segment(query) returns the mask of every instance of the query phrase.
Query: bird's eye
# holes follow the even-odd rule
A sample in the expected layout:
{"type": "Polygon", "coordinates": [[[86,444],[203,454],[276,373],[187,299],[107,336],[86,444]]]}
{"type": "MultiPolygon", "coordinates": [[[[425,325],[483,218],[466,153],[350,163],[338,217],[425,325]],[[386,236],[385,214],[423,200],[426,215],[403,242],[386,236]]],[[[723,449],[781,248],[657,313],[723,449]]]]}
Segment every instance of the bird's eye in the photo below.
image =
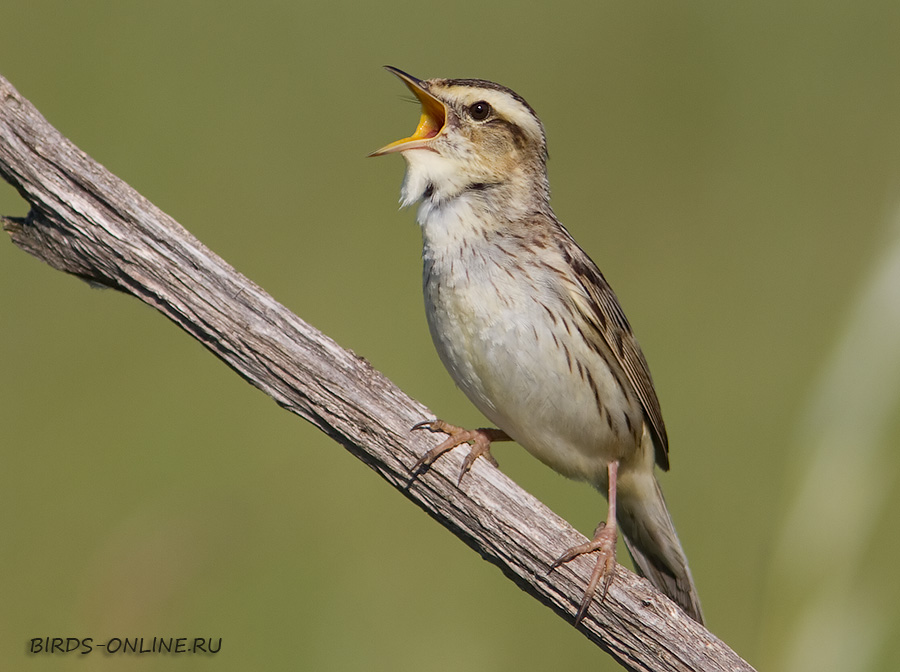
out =
{"type": "Polygon", "coordinates": [[[479,121],[483,121],[491,114],[492,110],[491,106],[486,101],[479,101],[468,107],[468,112],[472,119],[479,121]]]}

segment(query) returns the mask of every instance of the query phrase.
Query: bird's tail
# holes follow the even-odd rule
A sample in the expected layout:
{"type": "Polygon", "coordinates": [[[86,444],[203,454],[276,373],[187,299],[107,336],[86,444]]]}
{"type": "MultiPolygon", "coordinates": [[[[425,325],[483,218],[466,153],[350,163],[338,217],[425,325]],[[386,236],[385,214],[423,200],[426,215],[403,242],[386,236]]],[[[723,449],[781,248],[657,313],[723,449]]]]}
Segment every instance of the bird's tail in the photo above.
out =
{"type": "Polygon", "coordinates": [[[654,474],[645,472],[637,473],[632,472],[618,481],[617,508],[617,520],[637,572],[674,601],[690,616],[699,623],[704,623],[699,599],[689,567],[660,488],[654,474]]]}

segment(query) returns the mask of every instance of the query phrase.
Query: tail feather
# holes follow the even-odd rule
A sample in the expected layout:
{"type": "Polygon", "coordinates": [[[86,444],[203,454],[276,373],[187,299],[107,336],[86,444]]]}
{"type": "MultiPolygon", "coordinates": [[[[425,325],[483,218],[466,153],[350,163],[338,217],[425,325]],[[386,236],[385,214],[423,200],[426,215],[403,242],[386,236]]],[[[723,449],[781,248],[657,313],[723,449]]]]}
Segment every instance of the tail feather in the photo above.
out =
{"type": "Polygon", "coordinates": [[[641,473],[618,481],[617,520],[637,572],[674,601],[697,622],[704,623],[699,597],[685,556],[656,478],[652,473],[641,473]]]}

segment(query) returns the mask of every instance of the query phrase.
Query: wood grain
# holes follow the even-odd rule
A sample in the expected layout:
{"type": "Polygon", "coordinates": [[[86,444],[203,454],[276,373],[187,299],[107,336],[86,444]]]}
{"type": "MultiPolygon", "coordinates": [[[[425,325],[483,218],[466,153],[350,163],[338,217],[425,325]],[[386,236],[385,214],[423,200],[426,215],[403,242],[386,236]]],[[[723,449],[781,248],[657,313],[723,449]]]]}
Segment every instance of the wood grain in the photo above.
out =
{"type": "MultiPolygon", "coordinates": [[[[415,478],[409,468],[440,436],[409,431],[414,424],[434,417],[426,407],[409,397],[365,361],[301,320],[193,237],[184,228],[62,136],[8,81],[0,77],[0,173],[31,205],[28,217],[1,219],[14,244],[55,268],[135,296],[180,326],[247,381],[336,440],[527,592],[571,623],[592,567],[592,559],[582,557],[549,574],[546,568],[562,550],[584,541],[584,537],[496,468],[479,459],[459,487],[456,482],[464,451],[455,451],[415,478]]],[[[619,566],[605,602],[593,605],[579,630],[628,669],[654,671],[749,670],[753,669],[711,633],[681,612],[672,602],[635,575],[619,566]]]]}

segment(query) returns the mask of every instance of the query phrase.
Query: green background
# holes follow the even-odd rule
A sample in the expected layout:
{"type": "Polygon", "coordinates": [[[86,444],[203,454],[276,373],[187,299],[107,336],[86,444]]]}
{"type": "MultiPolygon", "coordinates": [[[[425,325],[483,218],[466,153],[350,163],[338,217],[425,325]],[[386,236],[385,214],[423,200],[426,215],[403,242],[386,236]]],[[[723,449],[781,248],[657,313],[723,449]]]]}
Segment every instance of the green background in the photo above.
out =
{"type": "MultiPolygon", "coordinates": [[[[731,2],[468,2],[18,2],[0,8],[0,71],[60,130],[297,314],[367,359],[442,417],[467,426],[483,422],[440,366],[427,334],[420,293],[420,238],[412,211],[396,212],[403,160],[365,158],[366,153],[411,132],[419,116],[403,86],[379,67],[392,64],[421,77],[481,77],[509,85],[533,104],[547,126],[555,211],[615,287],[648,356],[670,433],[673,470],[660,478],[700,590],[710,629],[753,664],[769,670],[900,670],[898,427],[900,364],[900,278],[890,279],[900,234],[900,10],[897,1],[731,2]]],[[[559,618],[530,598],[337,445],[251,388],[191,339],[142,303],[51,270],[5,242],[0,254],[0,669],[101,669],[530,670],[618,669],[615,663],[559,618]],[[31,637],[222,637],[222,651],[215,656],[27,655],[31,637]]],[[[605,501],[587,486],[564,480],[510,444],[494,451],[506,472],[586,533],[605,515],[605,501]]],[[[0,184],[0,213],[24,216],[27,207],[12,188],[0,184]]]]}

